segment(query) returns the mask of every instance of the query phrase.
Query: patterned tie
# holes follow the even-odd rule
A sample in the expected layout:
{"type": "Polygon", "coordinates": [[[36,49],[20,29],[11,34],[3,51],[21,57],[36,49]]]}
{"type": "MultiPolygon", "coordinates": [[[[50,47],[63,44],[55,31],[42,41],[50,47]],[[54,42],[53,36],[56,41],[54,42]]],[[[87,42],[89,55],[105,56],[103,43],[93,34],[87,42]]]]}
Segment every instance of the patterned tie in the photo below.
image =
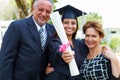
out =
{"type": "Polygon", "coordinates": [[[44,37],[43,33],[44,35],[43,31],[43,28],[40,28],[39,32],[40,34],[40,38],[42,49],[44,49],[45,42],[44,37]]]}

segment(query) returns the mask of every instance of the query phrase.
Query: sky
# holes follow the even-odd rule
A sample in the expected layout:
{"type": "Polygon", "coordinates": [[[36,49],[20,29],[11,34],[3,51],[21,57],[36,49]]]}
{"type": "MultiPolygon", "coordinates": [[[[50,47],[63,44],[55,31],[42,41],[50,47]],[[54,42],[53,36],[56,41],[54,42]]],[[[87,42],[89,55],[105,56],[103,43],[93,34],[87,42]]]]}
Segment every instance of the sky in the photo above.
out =
{"type": "Polygon", "coordinates": [[[57,8],[59,8],[68,4],[69,4],[79,9],[84,11],[85,12],[89,13],[90,12],[95,12],[102,16],[103,18],[103,26],[107,28],[110,27],[119,27],[120,29],[120,8],[119,10],[120,6],[120,5],[118,1],[120,0],[58,0],[58,3],[55,4],[57,8]]]}

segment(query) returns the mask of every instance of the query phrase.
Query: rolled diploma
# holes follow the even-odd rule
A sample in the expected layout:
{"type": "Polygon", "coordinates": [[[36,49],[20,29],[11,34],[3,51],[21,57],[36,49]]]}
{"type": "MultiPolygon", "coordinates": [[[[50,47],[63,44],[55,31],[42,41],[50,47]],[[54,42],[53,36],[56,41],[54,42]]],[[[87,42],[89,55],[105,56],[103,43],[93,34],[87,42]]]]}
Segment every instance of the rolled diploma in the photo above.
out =
{"type": "MultiPolygon", "coordinates": [[[[68,43],[68,40],[64,29],[63,25],[61,21],[61,18],[58,11],[51,13],[51,15],[50,16],[54,26],[57,32],[59,37],[61,38],[59,39],[63,42],[61,43],[64,44],[68,43]]],[[[73,58],[71,62],[69,63],[69,67],[71,75],[72,76],[78,75],[79,73],[78,67],[77,67],[75,59],[73,58]]],[[[71,47],[70,46],[66,49],[70,51],[71,51],[71,47]]]]}

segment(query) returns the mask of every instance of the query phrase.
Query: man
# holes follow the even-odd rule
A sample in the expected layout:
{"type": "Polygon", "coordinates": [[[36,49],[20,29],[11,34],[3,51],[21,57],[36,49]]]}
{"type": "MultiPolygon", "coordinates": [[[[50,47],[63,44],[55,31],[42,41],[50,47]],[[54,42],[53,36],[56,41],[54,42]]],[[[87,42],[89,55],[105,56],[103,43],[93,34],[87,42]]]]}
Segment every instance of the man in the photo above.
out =
{"type": "Polygon", "coordinates": [[[35,0],[34,4],[33,2],[32,12],[32,16],[28,18],[20,20],[15,21],[11,23],[6,32],[4,36],[0,53],[0,80],[43,80],[45,75],[44,76],[45,69],[47,65],[48,58],[47,47],[46,47],[53,37],[53,34],[55,31],[54,27],[46,22],[49,20],[51,11],[52,11],[52,2],[51,4],[50,0],[35,0]],[[39,31],[42,27],[43,30],[44,44],[43,46],[40,37],[39,31]]]}

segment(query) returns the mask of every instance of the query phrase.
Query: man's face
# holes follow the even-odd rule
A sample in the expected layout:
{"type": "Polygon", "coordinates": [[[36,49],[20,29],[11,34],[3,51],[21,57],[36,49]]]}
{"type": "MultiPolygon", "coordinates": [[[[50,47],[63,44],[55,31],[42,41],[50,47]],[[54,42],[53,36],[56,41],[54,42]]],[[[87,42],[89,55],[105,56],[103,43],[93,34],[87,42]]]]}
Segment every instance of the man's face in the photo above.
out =
{"type": "Polygon", "coordinates": [[[52,4],[47,0],[39,0],[35,6],[33,6],[33,10],[32,11],[35,21],[41,26],[42,26],[49,20],[51,11],[52,11],[52,4]]]}

